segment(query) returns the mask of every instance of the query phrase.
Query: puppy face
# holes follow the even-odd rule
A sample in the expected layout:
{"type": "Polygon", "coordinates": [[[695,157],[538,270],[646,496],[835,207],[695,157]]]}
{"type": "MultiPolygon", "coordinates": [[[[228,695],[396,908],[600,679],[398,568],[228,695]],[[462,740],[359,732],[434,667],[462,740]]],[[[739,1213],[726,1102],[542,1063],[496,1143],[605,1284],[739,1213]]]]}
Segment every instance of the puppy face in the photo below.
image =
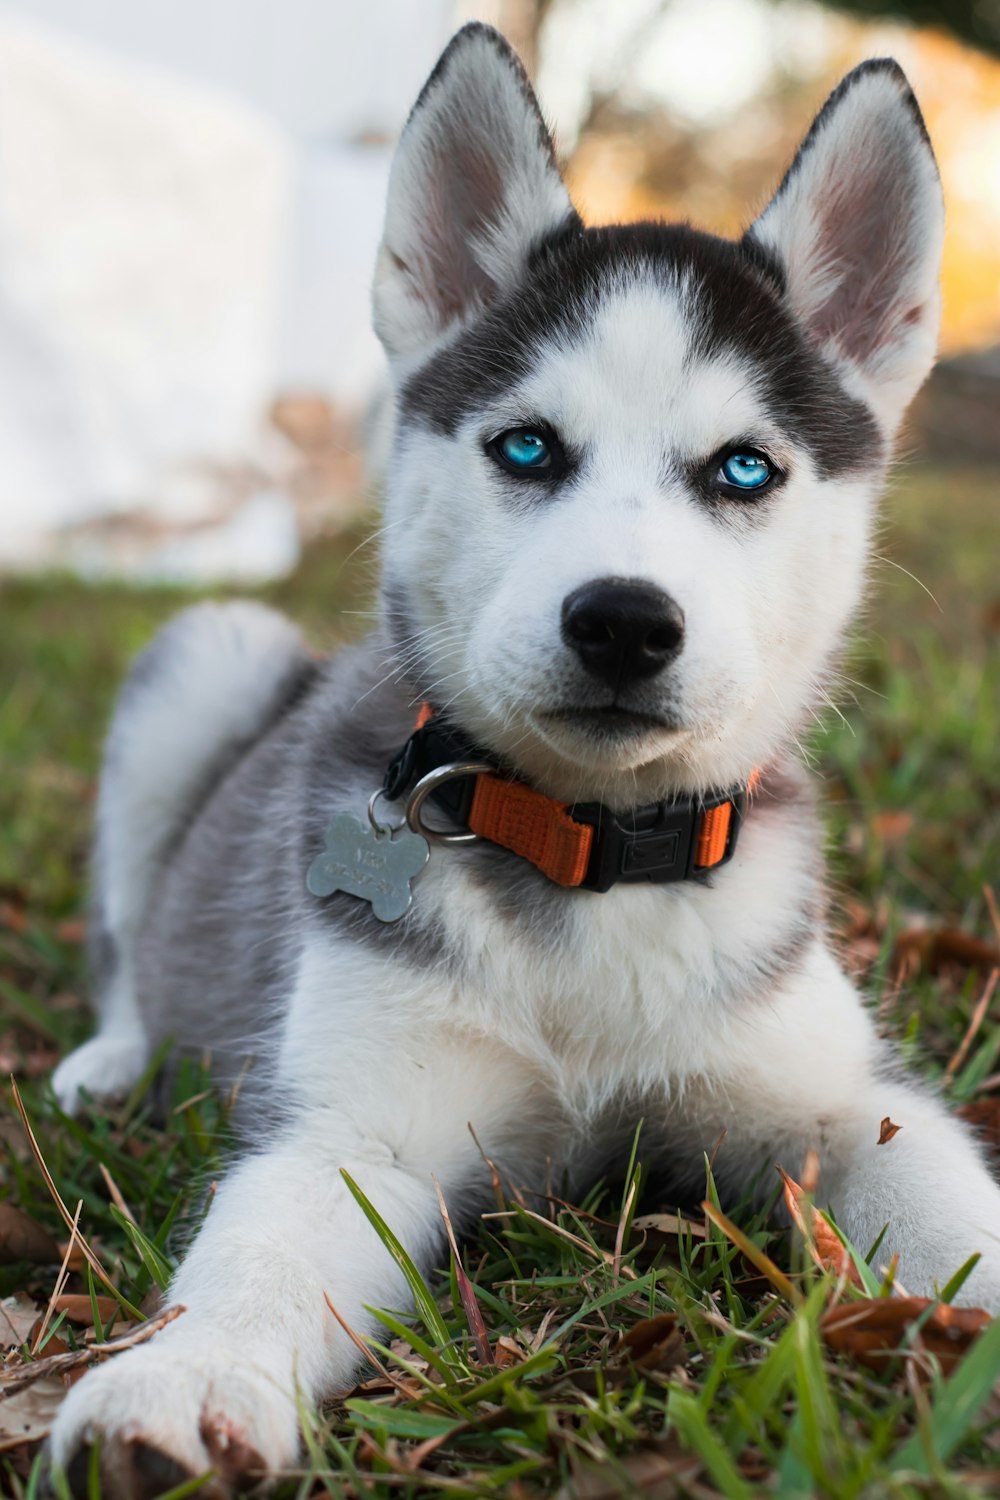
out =
{"type": "Polygon", "coordinates": [[[862,585],[871,505],[902,412],[933,358],[941,206],[936,171],[911,95],[895,65],[870,65],[849,76],[824,110],[771,205],[739,244],[663,224],[584,230],[565,194],[535,104],[519,66],[496,34],[475,26],[458,34],[418,102],[397,156],[375,291],[376,322],[394,364],[398,393],[397,437],[390,486],[384,597],[399,656],[415,689],[553,795],[628,804],[675,789],[704,790],[739,782],[783,743],[812,704],[862,585]]]}

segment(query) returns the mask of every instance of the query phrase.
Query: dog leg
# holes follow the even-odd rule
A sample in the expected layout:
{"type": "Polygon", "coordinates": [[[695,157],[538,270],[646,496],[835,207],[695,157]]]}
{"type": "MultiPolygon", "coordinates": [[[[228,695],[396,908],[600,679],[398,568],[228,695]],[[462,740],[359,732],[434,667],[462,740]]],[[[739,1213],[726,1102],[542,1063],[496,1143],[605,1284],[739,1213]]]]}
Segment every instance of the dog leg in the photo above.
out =
{"type": "Polygon", "coordinates": [[[877,1254],[880,1265],[899,1252],[899,1281],[913,1294],[932,1295],[973,1252],[983,1257],[956,1299],[1000,1311],[1000,1191],[970,1133],[928,1089],[906,1076],[876,1036],[869,1013],[828,950],[817,944],[800,972],[763,1006],[734,1027],[700,1132],[705,1143],[727,1128],[717,1164],[719,1177],[728,1190],[739,1191],[762,1161],[781,1162],[794,1176],[808,1147],[819,1152],[822,1173],[817,1201],[831,1207],[840,1225],[864,1254],[888,1222],[889,1228],[877,1254]],[[902,1129],[880,1146],[880,1123],[887,1116],[902,1129]]]}
{"type": "Polygon", "coordinates": [[[153,884],[170,847],[232,753],[257,734],[305,662],[298,632],[282,617],[252,602],[194,606],[171,621],[137,659],[120,695],[107,746],[98,799],[90,947],[100,1015],[99,1033],[58,1065],[52,1083],[61,1107],[71,1114],[79,1108],[82,1090],[99,1099],[123,1094],[136,1083],[148,1061],[149,1049],[135,986],[136,945],[153,884]]]}
{"type": "Polygon", "coordinates": [[[360,1335],[377,1326],[365,1306],[404,1307],[411,1301],[404,1277],[357,1205],[340,1172],[347,1170],[425,1272],[444,1241],[435,1176],[458,1222],[468,1218],[470,1185],[479,1181],[488,1197],[488,1175],[467,1126],[471,1119],[486,1147],[508,1162],[522,1135],[539,1151],[549,1113],[525,1067],[489,1044],[460,1046],[435,1037],[433,1051],[421,1041],[384,1055],[380,1044],[371,1054],[376,1081],[353,1058],[354,1093],[305,1114],[273,1148],[240,1163],[219,1189],[207,1219],[170,1289],[170,1302],[187,1310],[147,1344],[90,1372],[70,1392],[53,1427],[52,1454],[80,1494],[86,1495],[87,1448],[99,1444],[106,1500],[159,1493],[164,1469],[187,1476],[215,1468],[221,1488],[248,1482],[254,1472],[291,1466],[298,1452],[297,1392],[308,1402],[351,1385],[361,1359],[327,1302],[360,1335]]]}

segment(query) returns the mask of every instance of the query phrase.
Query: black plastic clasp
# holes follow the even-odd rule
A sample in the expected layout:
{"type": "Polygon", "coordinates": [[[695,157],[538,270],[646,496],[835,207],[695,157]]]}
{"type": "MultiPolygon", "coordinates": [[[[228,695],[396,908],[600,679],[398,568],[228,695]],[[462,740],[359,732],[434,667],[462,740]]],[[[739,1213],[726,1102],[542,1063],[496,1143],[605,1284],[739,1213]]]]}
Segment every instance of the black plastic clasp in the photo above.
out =
{"type": "MultiPolygon", "coordinates": [[[[473,759],[480,760],[486,758],[468,738],[436,716],[414,732],[388,767],[383,783],[383,792],[388,801],[397,801],[419,780],[430,771],[450,762],[473,759]]],[[[466,800],[471,804],[471,787],[465,787],[466,800]]],[[[435,800],[442,800],[443,787],[435,795],[435,800]]]]}
{"type": "Polygon", "coordinates": [[[587,873],[581,884],[582,888],[604,893],[617,883],[669,883],[689,879],[696,871],[697,834],[703,813],[728,802],[732,808],[724,856],[710,869],[716,869],[728,862],[734,852],[746,800],[744,792],[697,799],[685,799],[648,806],[622,816],[615,815],[599,803],[572,806],[569,813],[576,821],[594,826],[595,832],[587,873]]]}

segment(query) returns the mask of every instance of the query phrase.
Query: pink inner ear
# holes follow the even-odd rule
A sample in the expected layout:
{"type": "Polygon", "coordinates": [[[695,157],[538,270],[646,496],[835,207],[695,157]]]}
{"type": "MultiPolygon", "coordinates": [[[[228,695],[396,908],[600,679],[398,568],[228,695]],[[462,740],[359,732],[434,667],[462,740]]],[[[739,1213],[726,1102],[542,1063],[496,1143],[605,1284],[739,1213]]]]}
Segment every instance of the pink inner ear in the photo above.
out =
{"type": "Polygon", "coordinates": [[[434,300],[443,325],[464,314],[472,302],[486,298],[495,285],[475,255],[474,242],[486,236],[498,224],[503,212],[503,182],[498,163],[485,147],[467,134],[457,139],[454,133],[449,138],[452,148],[448,155],[436,148],[427,187],[428,199],[420,239],[428,273],[423,292],[434,300]]]}
{"type": "Polygon", "coordinates": [[[922,197],[916,166],[906,153],[883,154],[876,171],[860,152],[841,162],[841,171],[830,170],[827,189],[816,198],[817,236],[815,275],[829,275],[838,282],[828,298],[808,320],[820,345],[831,341],[846,355],[864,366],[905,328],[918,322],[923,311],[925,291],[915,276],[924,236],[917,209],[922,197]]]}

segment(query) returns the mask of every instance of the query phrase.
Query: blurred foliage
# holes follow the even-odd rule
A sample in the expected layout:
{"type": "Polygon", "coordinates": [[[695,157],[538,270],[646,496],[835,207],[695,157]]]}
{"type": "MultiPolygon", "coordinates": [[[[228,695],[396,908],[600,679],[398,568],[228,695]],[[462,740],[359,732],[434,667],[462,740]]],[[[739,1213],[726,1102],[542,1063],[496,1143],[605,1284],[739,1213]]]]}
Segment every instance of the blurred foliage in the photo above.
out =
{"type": "Polygon", "coordinates": [[[930,27],[949,32],[962,41],[993,55],[1000,56],[1000,0],[823,0],[831,8],[870,20],[886,18],[902,19],[923,27],[930,27]]]}

